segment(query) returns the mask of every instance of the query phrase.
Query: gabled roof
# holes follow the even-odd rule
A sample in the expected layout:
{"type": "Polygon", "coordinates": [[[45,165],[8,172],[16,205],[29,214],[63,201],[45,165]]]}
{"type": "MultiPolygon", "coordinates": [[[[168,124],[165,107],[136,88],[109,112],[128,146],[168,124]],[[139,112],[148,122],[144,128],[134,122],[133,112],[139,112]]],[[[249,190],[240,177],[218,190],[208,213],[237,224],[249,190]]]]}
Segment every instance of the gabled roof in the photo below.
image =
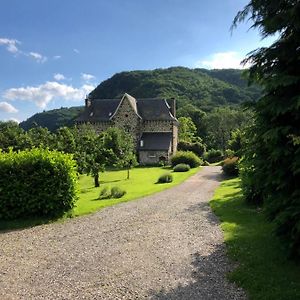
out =
{"type": "Polygon", "coordinates": [[[90,99],[91,105],[85,108],[84,112],[75,120],[78,121],[89,122],[106,121],[110,121],[117,111],[121,105],[121,103],[127,99],[136,114],[140,118],[144,120],[170,120],[178,121],[172,114],[170,110],[170,106],[165,99],[149,98],[151,99],[136,99],[128,94],[126,92],[122,98],[123,99],[90,99]]]}
{"type": "Polygon", "coordinates": [[[170,147],[172,142],[172,133],[170,132],[156,132],[152,133],[143,133],[140,141],[141,141],[139,148],[140,151],[145,150],[145,151],[154,150],[169,150],[170,147]]]}
{"type": "Polygon", "coordinates": [[[93,99],[90,106],[85,108],[84,112],[77,118],[77,121],[91,121],[89,122],[98,121],[109,121],[111,117],[115,112],[121,100],[119,99],[93,99]]]}
{"type": "Polygon", "coordinates": [[[119,103],[114,113],[113,114],[110,118],[111,119],[112,119],[119,109],[121,105],[124,102],[122,101],[128,100],[132,108],[138,117],[141,118],[141,117],[138,113],[137,108],[136,99],[128,94],[126,93],[125,93],[119,103]]]}

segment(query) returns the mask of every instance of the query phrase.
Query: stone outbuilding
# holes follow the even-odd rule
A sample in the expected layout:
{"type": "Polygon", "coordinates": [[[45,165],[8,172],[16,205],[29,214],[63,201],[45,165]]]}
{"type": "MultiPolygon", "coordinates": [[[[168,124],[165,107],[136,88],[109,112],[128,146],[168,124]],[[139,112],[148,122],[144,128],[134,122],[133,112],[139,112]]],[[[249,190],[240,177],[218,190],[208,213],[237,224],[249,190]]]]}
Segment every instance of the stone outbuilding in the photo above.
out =
{"type": "Polygon", "coordinates": [[[77,124],[89,123],[93,125],[98,132],[104,131],[110,127],[115,127],[122,128],[132,136],[140,164],[155,164],[161,161],[169,161],[171,155],[175,153],[177,149],[178,137],[178,121],[176,118],[176,103],[174,98],[169,100],[153,98],[154,99],[137,99],[125,93],[121,99],[93,99],[87,98],[85,104],[85,110],[76,120],[77,124]]]}

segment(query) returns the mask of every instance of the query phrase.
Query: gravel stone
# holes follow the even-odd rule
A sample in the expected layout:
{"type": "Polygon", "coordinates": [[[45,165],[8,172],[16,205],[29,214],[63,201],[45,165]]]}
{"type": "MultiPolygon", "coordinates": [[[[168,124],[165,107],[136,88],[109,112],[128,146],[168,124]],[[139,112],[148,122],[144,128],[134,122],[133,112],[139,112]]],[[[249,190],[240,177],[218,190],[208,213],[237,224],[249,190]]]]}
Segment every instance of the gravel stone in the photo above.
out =
{"type": "Polygon", "coordinates": [[[178,186],[138,200],[109,207],[91,215],[70,219],[62,223],[55,223],[22,230],[0,233],[0,299],[137,299],[221,299],[246,299],[245,292],[226,280],[226,276],[234,267],[226,258],[222,232],[217,219],[210,209],[208,202],[212,197],[215,189],[219,184],[221,177],[220,167],[204,167],[201,171],[178,186]]]}

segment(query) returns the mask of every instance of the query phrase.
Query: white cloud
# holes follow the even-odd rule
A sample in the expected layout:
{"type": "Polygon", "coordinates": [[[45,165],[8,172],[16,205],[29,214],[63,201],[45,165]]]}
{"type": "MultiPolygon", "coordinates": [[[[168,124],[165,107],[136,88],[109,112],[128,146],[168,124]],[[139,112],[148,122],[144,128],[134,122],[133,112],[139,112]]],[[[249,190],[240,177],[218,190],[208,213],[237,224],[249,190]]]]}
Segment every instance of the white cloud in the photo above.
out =
{"type": "Polygon", "coordinates": [[[74,48],[73,51],[78,54],[81,52],[77,49],[75,48],[74,48]]]}
{"type": "Polygon", "coordinates": [[[35,52],[30,52],[28,55],[34,59],[39,63],[43,63],[47,61],[47,57],[44,56],[39,53],[35,52]]]}
{"type": "Polygon", "coordinates": [[[19,111],[12,105],[6,102],[0,102],[0,111],[8,113],[15,113],[19,111]]]}
{"type": "Polygon", "coordinates": [[[222,52],[216,53],[212,55],[211,56],[209,60],[201,60],[197,62],[196,63],[196,67],[203,67],[211,69],[225,69],[230,68],[241,69],[246,68],[249,66],[244,66],[240,63],[244,58],[244,56],[237,52],[233,51],[229,51],[227,52],[222,52]]]}
{"type": "Polygon", "coordinates": [[[84,85],[79,88],[75,88],[72,86],[55,82],[49,81],[45,83],[38,86],[32,86],[17,88],[12,88],[5,91],[3,97],[7,100],[18,100],[29,101],[34,102],[37,106],[41,108],[45,108],[49,102],[56,98],[66,100],[72,100],[79,101],[84,99],[85,95],[91,91],[95,87],[91,85],[84,85]]]}
{"type": "Polygon", "coordinates": [[[20,51],[17,46],[19,44],[21,44],[20,41],[19,41],[15,39],[0,38],[0,45],[2,45],[6,46],[7,51],[12,52],[10,53],[16,54],[20,51]]]}
{"type": "Polygon", "coordinates": [[[57,55],[52,57],[54,58],[52,59],[56,60],[61,59],[61,56],[59,55],[57,55]]]}
{"type": "Polygon", "coordinates": [[[89,81],[96,78],[95,77],[95,76],[90,74],[84,73],[83,74],[82,72],[81,77],[84,81],[89,81]]]}
{"type": "Polygon", "coordinates": [[[13,121],[17,123],[20,123],[20,120],[16,118],[9,118],[8,121],[13,121]]]}
{"type": "Polygon", "coordinates": [[[58,81],[63,80],[67,79],[66,78],[63,74],[59,73],[55,73],[57,74],[54,74],[54,79],[58,81]]]}

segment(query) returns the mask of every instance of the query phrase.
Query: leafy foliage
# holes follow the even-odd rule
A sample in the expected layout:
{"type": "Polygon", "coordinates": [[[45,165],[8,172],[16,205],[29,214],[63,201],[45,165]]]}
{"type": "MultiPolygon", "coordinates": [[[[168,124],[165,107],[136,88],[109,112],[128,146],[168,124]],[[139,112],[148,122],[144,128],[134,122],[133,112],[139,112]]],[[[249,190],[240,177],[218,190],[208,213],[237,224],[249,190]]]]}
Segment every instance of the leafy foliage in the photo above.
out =
{"type": "Polygon", "coordinates": [[[115,186],[116,187],[112,187],[111,190],[111,197],[114,198],[118,199],[122,197],[126,194],[126,191],[123,189],[119,187],[115,186]]]}
{"type": "Polygon", "coordinates": [[[246,149],[242,163],[242,169],[243,191],[249,202],[263,202],[270,219],[275,221],[278,234],[286,239],[293,255],[300,256],[300,145],[297,141],[300,136],[300,62],[299,58],[300,40],[300,2],[292,0],[275,1],[271,0],[252,0],[244,9],[237,14],[234,25],[250,16],[254,27],[260,29],[263,38],[277,33],[279,37],[270,47],[257,49],[251,53],[246,60],[252,64],[249,73],[250,82],[257,82],[263,86],[263,95],[254,106],[255,116],[255,124],[248,132],[250,148],[246,149]]]}
{"type": "Polygon", "coordinates": [[[180,163],[182,164],[177,164],[173,169],[174,172],[186,172],[190,170],[190,166],[188,164],[180,163]]]}
{"type": "Polygon", "coordinates": [[[172,174],[168,173],[164,173],[166,174],[161,175],[158,179],[157,183],[169,183],[173,181],[173,177],[172,174]]]}
{"type": "Polygon", "coordinates": [[[199,141],[190,143],[182,141],[178,143],[178,150],[181,151],[190,151],[194,153],[198,156],[200,157],[203,156],[204,152],[205,152],[205,148],[206,148],[204,144],[199,141]]]}
{"type": "Polygon", "coordinates": [[[59,109],[50,110],[41,112],[34,115],[27,119],[27,120],[20,123],[20,127],[24,129],[24,130],[28,130],[34,127],[40,126],[41,127],[45,127],[52,132],[53,132],[60,128],[65,126],[70,127],[74,125],[74,121],[78,115],[83,112],[84,106],[80,106],[78,107],[72,107],[68,108],[62,107],[59,109]]]}
{"type": "Polygon", "coordinates": [[[238,168],[238,157],[233,157],[231,158],[226,158],[223,162],[222,169],[224,173],[225,174],[229,176],[238,176],[239,169],[238,168]]]}
{"type": "Polygon", "coordinates": [[[218,150],[212,149],[208,151],[207,151],[204,156],[204,159],[210,163],[213,163],[221,161],[223,159],[223,155],[221,150],[218,150]]]}
{"type": "Polygon", "coordinates": [[[32,149],[34,150],[16,152],[0,153],[0,219],[6,219],[25,218],[31,216],[37,216],[54,217],[59,216],[73,208],[77,195],[76,185],[77,179],[76,164],[71,155],[63,154],[59,152],[39,149],[32,149]]]}
{"type": "Polygon", "coordinates": [[[171,163],[173,167],[181,163],[189,165],[192,169],[193,168],[200,166],[203,162],[202,159],[197,156],[197,155],[190,151],[179,151],[174,155],[173,155],[171,159],[171,163]]]}

